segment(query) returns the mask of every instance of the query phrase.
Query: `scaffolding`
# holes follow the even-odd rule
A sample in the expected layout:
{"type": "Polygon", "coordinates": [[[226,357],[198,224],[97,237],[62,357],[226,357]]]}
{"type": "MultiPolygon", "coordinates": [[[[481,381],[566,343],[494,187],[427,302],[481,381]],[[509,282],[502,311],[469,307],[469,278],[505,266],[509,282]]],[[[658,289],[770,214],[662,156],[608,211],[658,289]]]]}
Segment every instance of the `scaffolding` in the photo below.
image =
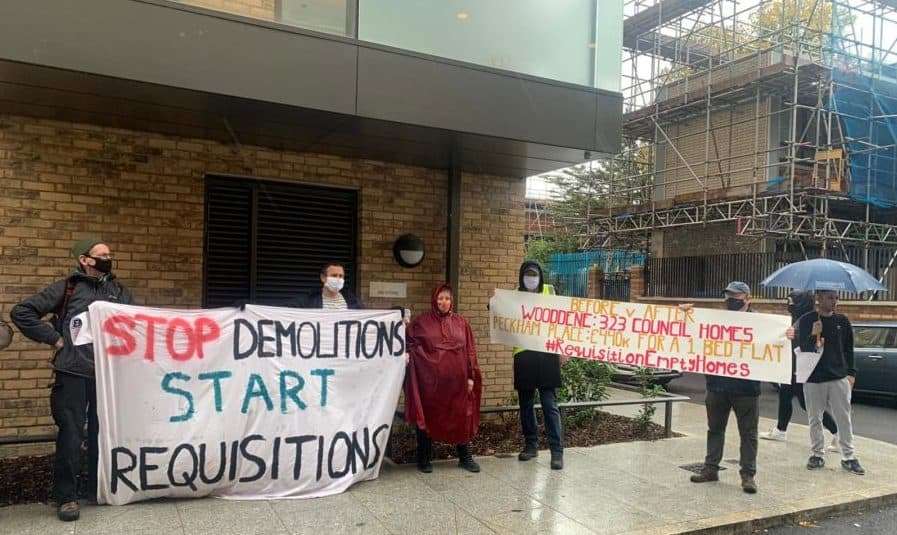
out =
{"type": "Polygon", "coordinates": [[[625,0],[623,83],[623,151],[608,164],[613,171],[600,189],[609,193],[604,213],[567,222],[580,229],[586,247],[647,248],[653,230],[733,221],[737,234],[799,246],[811,245],[825,251],[848,247],[897,246],[897,0],[625,0]]]}

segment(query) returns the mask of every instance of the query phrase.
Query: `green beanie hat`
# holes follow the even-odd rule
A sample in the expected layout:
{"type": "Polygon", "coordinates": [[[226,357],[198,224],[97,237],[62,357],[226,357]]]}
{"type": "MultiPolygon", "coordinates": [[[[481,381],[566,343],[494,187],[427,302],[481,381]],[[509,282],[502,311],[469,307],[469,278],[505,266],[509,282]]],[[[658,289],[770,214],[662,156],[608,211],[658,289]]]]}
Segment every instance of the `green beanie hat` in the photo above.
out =
{"type": "Polygon", "coordinates": [[[104,242],[98,238],[94,237],[90,237],[78,241],[72,246],[71,251],[72,256],[77,260],[82,255],[87,255],[92,248],[96,245],[104,242]]]}

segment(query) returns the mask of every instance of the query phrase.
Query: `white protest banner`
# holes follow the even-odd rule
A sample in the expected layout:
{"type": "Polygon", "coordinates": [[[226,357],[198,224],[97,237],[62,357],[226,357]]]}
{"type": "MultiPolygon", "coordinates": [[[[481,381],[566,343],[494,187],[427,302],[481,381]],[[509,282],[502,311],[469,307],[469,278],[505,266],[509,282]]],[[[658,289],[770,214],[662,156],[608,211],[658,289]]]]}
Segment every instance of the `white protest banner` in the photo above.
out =
{"type": "Polygon", "coordinates": [[[306,498],[340,493],[357,482],[378,477],[405,371],[405,328],[399,311],[323,311],[251,306],[240,309],[169,310],[96,302],[88,309],[95,356],[100,435],[98,496],[100,503],[120,504],[160,497],[197,497],[211,495],[236,499],[306,498]]]}
{"type": "Polygon", "coordinates": [[[694,308],[686,311],[674,306],[609,301],[539,294],[518,291],[498,290],[490,302],[491,342],[568,356],[613,363],[790,384],[792,362],[789,342],[784,335],[791,322],[788,316],[694,308]]]}

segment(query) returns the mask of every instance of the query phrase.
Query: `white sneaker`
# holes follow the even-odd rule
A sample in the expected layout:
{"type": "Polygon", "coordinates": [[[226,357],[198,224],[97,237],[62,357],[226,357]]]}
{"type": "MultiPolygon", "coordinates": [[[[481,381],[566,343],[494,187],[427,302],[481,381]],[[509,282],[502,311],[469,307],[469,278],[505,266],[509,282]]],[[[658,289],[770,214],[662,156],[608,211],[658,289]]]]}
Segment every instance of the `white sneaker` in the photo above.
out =
{"type": "Polygon", "coordinates": [[[783,442],[786,441],[787,433],[778,429],[777,427],[773,427],[771,430],[766,433],[761,434],[759,438],[767,440],[783,442]]]}
{"type": "Polygon", "coordinates": [[[832,440],[827,450],[828,452],[839,453],[841,450],[839,442],[839,438],[837,434],[832,436],[832,440]]]}

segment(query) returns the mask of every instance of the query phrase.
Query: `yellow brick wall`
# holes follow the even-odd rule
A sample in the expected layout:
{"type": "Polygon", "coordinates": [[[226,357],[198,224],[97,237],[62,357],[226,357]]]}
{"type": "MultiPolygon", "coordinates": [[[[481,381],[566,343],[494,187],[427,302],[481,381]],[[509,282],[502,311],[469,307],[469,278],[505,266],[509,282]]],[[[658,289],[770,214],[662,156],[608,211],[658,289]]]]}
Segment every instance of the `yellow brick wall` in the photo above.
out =
{"type": "MultiPolygon", "coordinates": [[[[323,155],[286,152],[246,146],[237,155],[232,147],[208,140],[180,138],[119,129],[0,115],[0,315],[6,319],[13,304],[68,273],[74,264],[67,254],[72,242],[87,235],[99,235],[111,243],[118,262],[117,274],[133,291],[139,304],[175,307],[197,307],[201,304],[204,175],[218,173],[358,188],[360,209],[360,285],[362,296],[371,306],[410,305],[416,313],[428,309],[431,289],[445,276],[447,171],[323,155]],[[407,231],[423,237],[428,252],[422,265],[412,270],[401,269],[392,258],[392,241],[407,231]],[[407,282],[409,298],[403,303],[368,298],[370,281],[407,282]]],[[[469,173],[463,177],[463,206],[461,312],[470,319],[476,332],[486,383],[485,403],[504,401],[510,394],[510,352],[505,347],[488,345],[486,303],[493,287],[514,288],[517,268],[523,253],[524,181],[469,173]]],[[[0,436],[54,432],[48,409],[49,351],[17,334],[11,348],[0,353],[0,436]]]]}
{"type": "Polygon", "coordinates": [[[501,180],[480,175],[463,175],[462,180],[462,204],[465,208],[462,221],[461,296],[462,311],[470,323],[477,337],[480,364],[484,377],[483,405],[505,405],[513,392],[511,353],[505,346],[490,344],[487,305],[494,288],[516,289],[519,269],[524,250],[525,217],[524,210],[525,182],[501,180]]]}

